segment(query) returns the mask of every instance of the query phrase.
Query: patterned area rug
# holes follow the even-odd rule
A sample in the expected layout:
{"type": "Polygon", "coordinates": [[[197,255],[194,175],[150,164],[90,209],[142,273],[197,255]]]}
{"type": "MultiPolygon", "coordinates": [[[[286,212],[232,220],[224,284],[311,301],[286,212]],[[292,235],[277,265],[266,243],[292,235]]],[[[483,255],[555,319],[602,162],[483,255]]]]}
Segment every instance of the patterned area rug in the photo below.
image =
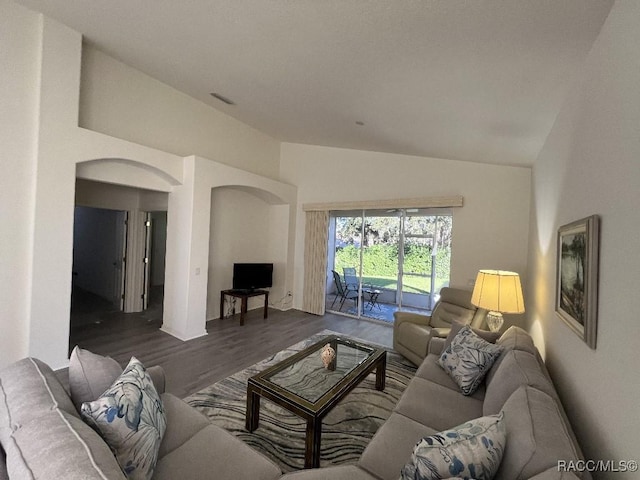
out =
{"type": "MultiPolygon", "coordinates": [[[[335,334],[346,338],[350,337],[325,330],[215,384],[185,399],[189,404],[209,417],[213,423],[224,428],[277,463],[284,472],[302,469],[304,465],[305,423],[302,419],[265,399],[261,399],[259,428],[252,433],[245,430],[246,392],[248,378],[257,373],[329,335],[335,334]]],[[[371,374],[351,392],[323,419],[321,447],[321,467],[356,463],[365,448],[377,430],[389,416],[415,372],[415,367],[400,355],[388,350],[385,391],[375,390],[375,373],[371,374]]]]}

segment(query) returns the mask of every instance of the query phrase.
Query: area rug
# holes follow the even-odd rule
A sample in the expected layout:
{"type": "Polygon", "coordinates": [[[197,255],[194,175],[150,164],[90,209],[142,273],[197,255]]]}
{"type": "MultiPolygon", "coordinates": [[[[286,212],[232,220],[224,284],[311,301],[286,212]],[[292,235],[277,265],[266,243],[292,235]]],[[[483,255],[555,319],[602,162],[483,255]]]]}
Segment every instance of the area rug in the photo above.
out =
{"type": "MultiPolygon", "coordinates": [[[[301,418],[285,410],[266,399],[261,399],[259,427],[251,434],[245,429],[246,391],[248,378],[329,335],[337,335],[372,344],[368,342],[325,330],[215,384],[186,398],[186,402],[206,415],[215,424],[230,432],[277,463],[284,472],[302,469],[304,465],[305,423],[301,418]]],[[[415,372],[415,367],[400,355],[389,350],[387,354],[386,384],[384,391],[375,390],[375,373],[371,374],[352,391],[322,420],[321,467],[356,463],[364,449],[380,426],[386,421],[415,372]]]]}

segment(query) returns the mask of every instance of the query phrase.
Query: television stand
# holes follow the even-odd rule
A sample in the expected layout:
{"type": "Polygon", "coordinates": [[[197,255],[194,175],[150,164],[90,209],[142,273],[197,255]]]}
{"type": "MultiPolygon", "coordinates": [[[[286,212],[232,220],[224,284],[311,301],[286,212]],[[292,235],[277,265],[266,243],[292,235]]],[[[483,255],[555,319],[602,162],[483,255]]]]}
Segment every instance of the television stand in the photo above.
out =
{"type": "Polygon", "coordinates": [[[220,319],[224,319],[224,304],[226,295],[236,298],[241,298],[240,326],[244,326],[244,317],[247,311],[247,306],[248,298],[257,296],[264,295],[264,319],[268,319],[268,305],[269,291],[260,289],[252,290],[229,289],[221,291],[220,306],[220,319]]]}

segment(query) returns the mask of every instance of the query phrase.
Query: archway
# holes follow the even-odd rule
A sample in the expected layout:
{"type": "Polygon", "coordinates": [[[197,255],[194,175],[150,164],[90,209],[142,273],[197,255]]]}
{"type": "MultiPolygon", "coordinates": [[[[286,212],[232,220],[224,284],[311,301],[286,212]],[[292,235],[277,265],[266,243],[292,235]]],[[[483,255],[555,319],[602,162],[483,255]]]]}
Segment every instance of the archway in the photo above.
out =
{"type": "MultiPolygon", "coordinates": [[[[94,298],[98,304],[102,298],[103,310],[130,312],[145,311],[153,293],[158,293],[154,306],[161,305],[162,292],[158,289],[151,290],[151,285],[164,285],[166,222],[168,203],[168,193],[81,179],[77,179],[75,197],[74,252],[74,267],[73,282],[75,299],[94,298]]],[[[93,314],[98,313],[91,303],[85,301],[77,304],[88,318],[80,319],[72,306],[72,324],[95,322],[101,320],[93,314]]]]}
{"type": "Polygon", "coordinates": [[[157,166],[135,160],[123,158],[100,158],[80,162],[76,164],[76,178],[79,178],[107,183],[152,190],[170,192],[175,185],[180,185],[181,181],[171,173],[157,166]]]}
{"type": "MultiPolygon", "coordinates": [[[[211,189],[211,202],[207,297],[207,320],[217,319],[228,315],[233,305],[225,306],[224,311],[220,312],[220,291],[232,288],[232,273],[234,263],[272,263],[274,267],[270,299],[270,306],[282,309],[290,305],[291,297],[287,295],[286,277],[290,207],[284,200],[273,193],[256,187],[237,185],[224,185],[211,189]]],[[[262,299],[249,299],[249,309],[262,307],[262,299]]]]}
{"type": "Polygon", "coordinates": [[[166,240],[166,219],[168,207],[168,194],[177,180],[157,167],[126,159],[106,158],[82,162],[76,165],[76,176],[73,247],[73,264],[69,350],[81,339],[90,340],[97,334],[95,324],[104,323],[98,330],[130,328],[137,324],[162,325],[165,248],[159,240],[166,240]],[[152,271],[156,274],[152,289],[152,271]],[[157,254],[162,249],[160,261],[157,254]],[[162,277],[158,279],[158,269],[162,277]]]}
{"type": "Polygon", "coordinates": [[[126,312],[137,312],[146,308],[149,299],[151,247],[153,228],[151,213],[161,211],[168,215],[168,194],[180,181],[170,173],[154,165],[125,158],[102,158],[77,163],[76,168],[76,182],[75,203],[90,207],[123,211],[126,225],[120,229],[124,232],[123,246],[129,261],[124,260],[122,267],[122,293],[124,301],[121,309],[126,312]]]}

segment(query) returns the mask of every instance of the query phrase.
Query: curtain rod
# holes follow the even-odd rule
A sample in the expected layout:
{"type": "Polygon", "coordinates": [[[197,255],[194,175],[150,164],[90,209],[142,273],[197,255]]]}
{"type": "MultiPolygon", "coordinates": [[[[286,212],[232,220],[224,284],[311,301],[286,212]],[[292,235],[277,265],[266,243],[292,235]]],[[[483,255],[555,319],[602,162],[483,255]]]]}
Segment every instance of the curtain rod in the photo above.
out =
{"type": "Polygon", "coordinates": [[[459,207],[463,207],[463,196],[458,195],[454,196],[428,197],[401,199],[373,200],[323,203],[307,203],[302,205],[303,211],[331,211],[354,210],[381,209],[408,208],[430,208],[459,207]]]}

